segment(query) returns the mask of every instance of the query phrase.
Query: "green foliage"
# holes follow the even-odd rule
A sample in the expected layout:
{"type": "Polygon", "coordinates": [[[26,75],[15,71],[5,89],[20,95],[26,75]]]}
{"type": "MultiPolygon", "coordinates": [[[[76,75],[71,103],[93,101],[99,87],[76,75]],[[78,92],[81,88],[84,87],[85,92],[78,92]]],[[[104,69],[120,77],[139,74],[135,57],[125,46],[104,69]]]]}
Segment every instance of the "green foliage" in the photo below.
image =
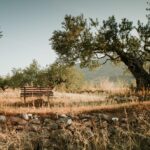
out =
{"type": "Polygon", "coordinates": [[[45,87],[51,86],[49,87],[55,87],[58,89],[68,90],[69,91],[78,89],[83,82],[83,77],[81,73],[76,69],[73,67],[66,66],[61,64],[57,62],[50,66],[48,66],[45,68],[41,68],[36,60],[33,60],[33,61],[29,66],[24,69],[15,69],[15,67],[12,71],[12,75],[5,78],[0,77],[0,88],[4,90],[9,87],[13,88],[17,88],[25,86],[45,87]]]}
{"type": "Polygon", "coordinates": [[[79,89],[80,89],[81,86],[83,82],[83,75],[79,70],[74,67],[70,67],[59,63],[60,62],[56,62],[51,66],[49,74],[51,83],[53,85],[58,89],[60,89],[69,91],[73,91],[79,89]]]}
{"type": "Polygon", "coordinates": [[[8,75],[7,77],[3,78],[5,77],[0,77],[0,88],[4,91],[9,87],[10,79],[10,77],[8,75]]]}
{"type": "Polygon", "coordinates": [[[75,17],[70,15],[66,15],[62,24],[62,30],[54,31],[51,39],[50,39],[52,43],[52,47],[58,55],[60,60],[66,64],[73,65],[77,62],[80,62],[81,67],[87,67],[91,68],[96,67],[102,64],[104,64],[108,61],[119,62],[123,62],[128,68],[135,78],[137,82],[138,87],[150,87],[150,76],[144,68],[144,64],[150,61],[150,45],[149,40],[150,36],[150,32],[149,17],[146,25],[138,21],[137,26],[133,26],[133,23],[126,18],[122,19],[120,23],[116,22],[114,15],[105,20],[100,24],[96,18],[96,21],[90,18],[90,20],[85,19],[83,15],[77,16],[75,17]],[[105,58],[106,61],[102,63],[98,60],[103,58],[105,58]]]}
{"type": "Polygon", "coordinates": [[[34,61],[28,66],[30,67],[26,67],[23,71],[24,78],[26,85],[37,86],[38,86],[37,77],[40,70],[40,66],[39,66],[37,61],[36,60],[32,60],[34,61]]]}
{"type": "Polygon", "coordinates": [[[39,66],[37,61],[35,60],[33,60],[33,61],[29,66],[24,69],[15,69],[15,67],[12,71],[12,74],[10,82],[10,86],[13,88],[16,88],[26,86],[40,86],[41,84],[39,80],[39,78],[40,66],[39,66]]]}
{"type": "Polygon", "coordinates": [[[26,83],[24,77],[23,70],[21,69],[15,69],[15,67],[12,71],[12,75],[10,79],[10,83],[9,84],[11,88],[16,88],[24,86],[26,83]]]}
{"type": "Polygon", "coordinates": [[[114,16],[110,17],[106,20],[103,21],[102,26],[98,26],[99,24],[97,20],[94,22],[91,18],[89,22],[83,16],[83,15],[75,17],[66,15],[65,20],[62,24],[64,29],[61,31],[54,31],[53,36],[51,39],[53,48],[57,53],[61,59],[68,63],[73,64],[77,61],[80,60],[82,66],[87,67],[91,66],[93,63],[93,66],[98,63],[97,59],[102,58],[109,58],[109,60],[122,60],[122,55],[127,55],[129,60],[131,56],[132,57],[139,60],[142,63],[148,59],[150,55],[147,51],[141,44],[147,44],[143,42],[149,33],[150,29],[147,25],[143,25],[143,24],[139,22],[137,27],[133,26],[133,23],[125,18],[118,24],[114,16]],[[132,33],[135,29],[139,36],[139,37],[133,35],[132,33]]]}

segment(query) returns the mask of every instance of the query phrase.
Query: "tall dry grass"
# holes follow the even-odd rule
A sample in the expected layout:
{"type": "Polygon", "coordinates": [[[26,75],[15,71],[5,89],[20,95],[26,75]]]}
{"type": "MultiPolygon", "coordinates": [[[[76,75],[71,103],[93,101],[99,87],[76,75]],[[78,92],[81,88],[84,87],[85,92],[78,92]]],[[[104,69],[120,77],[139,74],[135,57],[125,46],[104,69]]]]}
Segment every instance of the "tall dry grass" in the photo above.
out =
{"type": "MultiPolygon", "coordinates": [[[[125,104],[117,104],[114,100],[113,101],[114,96],[110,97],[110,95],[115,95],[123,97],[127,97],[127,95],[133,95],[133,94],[125,84],[121,82],[116,83],[112,82],[107,78],[104,81],[104,79],[99,82],[95,83],[87,83],[89,84],[83,86],[82,89],[82,94],[76,93],[72,93],[58,92],[54,91],[54,95],[55,96],[50,99],[50,103],[48,105],[47,97],[31,97],[27,98],[27,105],[24,105],[23,101],[24,100],[20,98],[20,91],[19,89],[11,90],[13,89],[8,89],[4,92],[5,91],[0,91],[0,114],[1,112],[10,113],[21,113],[25,112],[36,113],[46,113],[61,112],[59,113],[66,112],[82,112],[82,110],[96,110],[105,108],[105,109],[109,108],[122,107],[122,105],[126,106],[129,105],[136,105],[140,102],[136,101],[136,103],[134,98],[132,102],[125,102],[125,104]],[[36,103],[40,103],[41,104],[36,107],[36,103]],[[91,93],[85,91],[92,91],[91,93]],[[99,92],[94,92],[97,91],[99,92]]],[[[143,93],[144,92],[139,93],[142,95],[143,93]]]]}
{"type": "Polygon", "coordinates": [[[119,80],[116,82],[111,81],[109,78],[103,78],[98,81],[94,82],[89,82],[85,83],[82,87],[82,90],[86,90],[97,91],[103,91],[109,93],[124,93],[130,90],[129,87],[129,85],[124,82],[119,80]]]}

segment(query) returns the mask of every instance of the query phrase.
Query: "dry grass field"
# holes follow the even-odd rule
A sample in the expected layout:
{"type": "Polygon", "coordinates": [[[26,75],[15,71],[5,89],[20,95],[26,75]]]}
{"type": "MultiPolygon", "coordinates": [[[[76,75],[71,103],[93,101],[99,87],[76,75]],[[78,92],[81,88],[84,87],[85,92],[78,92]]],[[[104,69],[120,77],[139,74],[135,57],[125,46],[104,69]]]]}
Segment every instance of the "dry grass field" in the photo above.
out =
{"type": "Polygon", "coordinates": [[[47,97],[31,97],[27,98],[26,105],[20,95],[20,90],[18,89],[13,90],[8,88],[5,92],[1,91],[0,92],[0,150],[66,150],[140,150],[148,150],[150,147],[150,99],[149,92],[142,91],[138,93],[131,92],[128,88],[113,88],[103,90],[93,87],[77,93],[72,93],[58,92],[54,91],[54,95],[48,104],[47,97]],[[28,115],[32,115],[32,119],[22,117],[28,115]],[[4,116],[6,116],[6,121],[4,117],[4,116]]]}
{"type": "MultiPolygon", "coordinates": [[[[23,98],[20,98],[20,91],[19,89],[11,90],[13,89],[8,89],[5,91],[0,91],[0,113],[10,114],[25,113],[38,113],[42,114],[49,113],[78,113],[86,111],[106,109],[114,109],[122,107],[127,107],[139,105],[148,105],[150,101],[149,96],[149,92],[145,102],[139,103],[141,102],[140,97],[141,99],[143,98],[145,93],[143,92],[139,93],[138,96],[131,92],[128,88],[109,88],[109,90],[105,88],[103,92],[100,91],[102,90],[96,90],[99,88],[95,87],[97,88],[91,86],[91,89],[85,90],[86,91],[79,94],[80,93],[72,93],[58,92],[54,91],[54,96],[50,98],[50,102],[48,104],[47,97],[31,97],[27,98],[27,102],[28,103],[24,104],[23,98]]],[[[110,87],[110,83],[106,85],[110,87]]]]}

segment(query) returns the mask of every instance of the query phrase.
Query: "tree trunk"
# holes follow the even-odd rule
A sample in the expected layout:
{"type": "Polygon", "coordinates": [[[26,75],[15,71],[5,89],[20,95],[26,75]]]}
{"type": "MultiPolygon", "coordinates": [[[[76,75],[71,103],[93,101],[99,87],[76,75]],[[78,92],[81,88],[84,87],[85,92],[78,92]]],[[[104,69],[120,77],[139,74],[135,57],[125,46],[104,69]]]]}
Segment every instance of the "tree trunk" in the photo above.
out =
{"type": "Polygon", "coordinates": [[[139,90],[149,90],[150,88],[150,74],[145,70],[143,66],[138,59],[135,58],[125,54],[126,53],[122,53],[121,55],[120,53],[120,57],[121,59],[128,68],[134,77],[135,77],[136,81],[136,89],[139,90]]]}

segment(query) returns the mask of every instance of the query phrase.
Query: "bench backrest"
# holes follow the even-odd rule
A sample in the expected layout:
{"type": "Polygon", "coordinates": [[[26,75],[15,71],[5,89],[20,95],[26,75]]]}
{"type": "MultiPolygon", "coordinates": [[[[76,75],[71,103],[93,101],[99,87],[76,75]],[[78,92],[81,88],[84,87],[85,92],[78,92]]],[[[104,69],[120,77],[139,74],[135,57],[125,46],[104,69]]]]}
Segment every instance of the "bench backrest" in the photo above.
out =
{"type": "Polygon", "coordinates": [[[48,87],[22,87],[21,90],[20,96],[22,97],[26,97],[39,96],[53,96],[53,93],[52,88],[48,87]]]}

